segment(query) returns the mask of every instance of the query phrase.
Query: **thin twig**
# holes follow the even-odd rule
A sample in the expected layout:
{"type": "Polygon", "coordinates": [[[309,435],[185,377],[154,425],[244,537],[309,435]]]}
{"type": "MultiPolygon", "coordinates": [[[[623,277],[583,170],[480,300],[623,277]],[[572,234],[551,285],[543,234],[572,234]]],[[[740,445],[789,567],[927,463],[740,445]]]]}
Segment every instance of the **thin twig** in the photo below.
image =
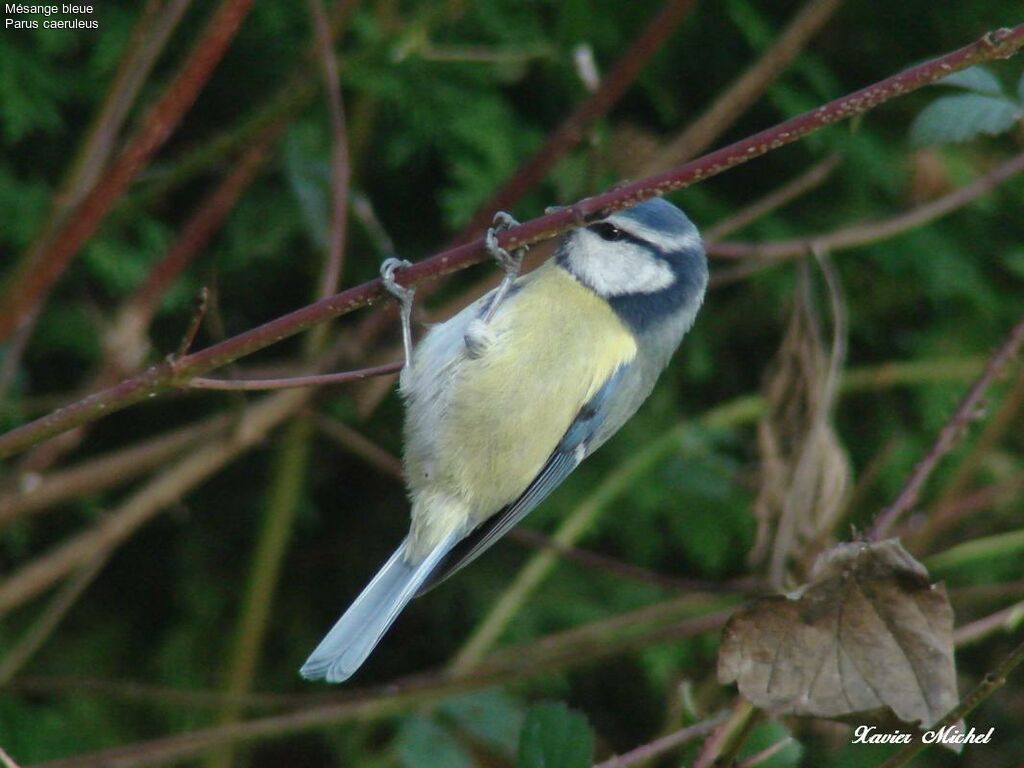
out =
{"type": "Polygon", "coordinates": [[[561,544],[552,538],[528,528],[516,527],[509,532],[510,539],[534,548],[552,550],[565,560],[577,563],[585,567],[611,575],[676,591],[718,593],[734,593],[749,594],[767,590],[767,585],[755,579],[732,581],[713,581],[670,576],[584,548],[561,544]]]}
{"type": "Polygon", "coordinates": [[[932,505],[926,515],[911,517],[896,529],[896,533],[911,551],[920,552],[928,552],[935,539],[969,516],[988,509],[1017,495],[1024,486],[1024,472],[1018,472],[1001,481],[981,488],[959,498],[945,501],[941,498],[932,505]]]}
{"type": "Polygon", "coordinates": [[[102,491],[111,487],[128,482],[142,474],[165,464],[191,446],[202,444],[216,439],[229,425],[231,417],[225,413],[191,425],[164,433],[121,449],[109,452],[46,475],[32,477],[25,488],[0,495],[0,530],[21,516],[43,512],[67,500],[102,491]]]}
{"type": "MultiPolygon", "coordinates": [[[[704,180],[794,141],[829,124],[861,114],[888,100],[943,78],[951,73],[983,61],[1011,56],[1024,44],[1024,24],[1014,28],[990,32],[976,42],[938,58],[909,69],[679,167],[584,200],[500,233],[499,244],[507,250],[547,239],[591,219],[704,180]]],[[[155,366],[142,374],[0,436],[0,458],[60,432],[118,410],[304,330],[381,298],[383,289],[380,278],[290,313],[181,359],[173,368],[168,364],[155,366]]],[[[406,286],[468,266],[484,257],[482,239],[443,252],[396,273],[397,282],[406,286]]]]}
{"type": "Polygon", "coordinates": [[[15,274],[11,276],[6,293],[0,300],[0,341],[4,340],[42,300],[81,247],[95,231],[116,200],[170,135],[207,81],[251,8],[253,0],[223,0],[190,52],[178,73],[143,119],[140,127],[104,175],[48,241],[36,250],[28,252],[15,274]]]}
{"type": "MultiPolygon", "coordinates": [[[[492,654],[472,676],[475,686],[489,686],[521,677],[520,667],[525,663],[536,674],[563,666],[574,666],[653,644],[715,631],[728,619],[731,608],[692,618],[697,602],[690,598],[673,599],[524,642],[492,654]],[[541,664],[543,669],[533,670],[534,664],[541,664]]],[[[441,672],[418,674],[389,682],[382,687],[338,692],[307,691],[300,694],[278,693],[249,693],[233,696],[222,691],[186,689],[128,681],[58,676],[20,677],[9,684],[8,690],[48,694],[90,694],[138,703],[202,708],[217,707],[229,699],[245,709],[293,709],[363,701],[380,696],[389,696],[417,688],[445,686],[450,677],[441,672]]],[[[439,697],[449,691],[442,689],[435,692],[439,697]]]]}
{"type": "MultiPolygon", "coordinates": [[[[217,724],[226,726],[238,721],[243,713],[237,698],[250,690],[261,659],[279,581],[296,516],[299,510],[309,465],[312,425],[308,418],[301,416],[290,421],[277,443],[269,479],[266,488],[266,501],[258,523],[258,530],[240,600],[238,616],[223,672],[224,690],[230,696],[222,703],[216,718],[217,724]]],[[[208,756],[205,768],[230,768],[234,762],[234,745],[228,744],[208,756]]]]}
{"type": "Polygon", "coordinates": [[[768,243],[714,242],[707,246],[708,254],[717,258],[745,260],[736,266],[718,270],[712,276],[711,283],[714,288],[730,284],[763,270],[810,253],[816,248],[833,252],[855,248],[890,238],[924,225],[951,212],[962,208],[1024,170],[1024,154],[1020,154],[971,183],[935,200],[906,212],[884,220],[859,224],[817,235],[768,243]]]}
{"type": "Polygon", "coordinates": [[[1024,372],[1020,372],[1002,400],[999,409],[987,423],[966,458],[960,463],[942,491],[939,501],[940,506],[951,499],[962,496],[970,484],[974,474],[984,459],[998,443],[1008,430],[1016,425],[1019,413],[1024,405],[1024,372]]]}
{"type": "Polygon", "coordinates": [[[924,565],[931,571],[946,571],[975,563],[988,563],[994,558],[1012,555],[1019,555],[1024,548],[1024,528],[968,539],[923,559],[924,565]]]}
{"type": "Polygon", "coordinates": [[[192,0],[172,0],[160,8],[161,3],[148,3],[128,44],[106,98],[78,153],[68,178],[54,197],[55,210],[50,226],[44,226],[44,231],[49,231],[61,216],[77,205],[98,179],[113,152],[130,109],[153,67],[190,4],[192,0]]]}
{"type": "Polygon", "coordinates": [[[948,589],[951,601],[955,604],[959,603],[965,606],[975,606],[981,601],[1010,597],[1016,598],[1024,594],[1024,579],[1019,579],[1004,582],[984,584],[968,585],[948,589]]]}
{"type": "Polygon", "coordinates": [[[338,701],[338,693],[299,693],[251,692],[234,697],[221,690],[171,687],[127,680],[103,679],[73,675],[22,675],[11,681],[3,688],[4,692],[65,697],[69,695],[88,696],[157,707],[164,706],[188,709],[213,709],[233,700],[245,710],[279,711],[338,701]]]}
{"type": "Polygon", "coordinates": [[[85,565],[67,581],[25,634],[4,656],[0,665],[0,687],[6,685],[24,666],[41,647],[57,628],[70,610],[106,564],[108,558],[107,554],[100,554],[92,562],[85,565]]]}
{"type": "Polygon", "coordinates": [[[399,372],[404,364],[400,361],[346,372],[291,377],[280,379],[246,380],[224,380],[208,378],[193,378],[186,382],[185,388],[233,391],[257,391],[286,389],[347,383],[363,380],[372,377],[389,375],[399,372]]]}
{"type": "Polygon", "coordinates": [[[185,356],[191,347],[200,328],[207,311],[210,294],[208,288],[204,286],[201,289],[195,301],[193,312],[188,326],[179,345],[175,358],[178,359],[185,356]]]}
{"type": "Polygon", "coordinates": [[[887,535],[892,528],[916,503],[922,488],[941,458],[950,451],[971,422],[978,418],[978,409],[982,398],[990,385],[1011,359],[1016,356],[1024,342],[1024,317],[1012,330],[1001,346],[987,363],[983,372],[971,387],[941,431],[926,455],[917,465],[893,503],[880,512],[869,532],[869,539],[876,541],[887,535]]]}
{"type": "Polygon", "coordinates": [[[395,456],[361,434],[350,426],[339,420],[319,413],[315,419],[316,425],[323,433],[342,446],[349,453],[357,456],[393,479],[401,480],[403,476],[402,462],[395,456]]]}
{"type": "Polygon", "coordinates": [[[715,243],[795,200],[823,183],[841,163],[841,157],[837,154],[831,154],[816,163],[804,172],[740,210],[703,231],[703,237],[706,243],[715,243]]]}
{"type": "Polygon", "coordinates": [[[462,231],[451,240],[452,245],[462,244],[480,235],[490,224],[495,211],[511,209],[523,196],[537,185],[566,153],[587,137],[589,128],[612,108],[625,94],[649,61],[669,38],[694,4],[693,0],[668,0],[643,30],[629,45],[615,63],[609,68],[598,89],[585,99],[551,134],[543,146],[486,202],[478,208],[462,231]]]}
{"type": "Polygon", "coordinates": [[[663,168],[683,162],[707,148],[743,114],[779,76],[804,48],[808,42],[838,10],[842,0],[809,0],[798,12],[759,59],[721,93],[709,107],[674,139],[641,167],[638,175],[644,176],[654,173],[663,168]]]}
{"type": "MultiPolygon", "coordinates": [[[[694,760],[693,768],[709,768],[713,765],[718,764],[723,752],[728,749],[730,742],[736,743],[737,736],[746,732],[755,713],[755,709],[751,703],[742,697],[737,697],[727,721],[718,726],[704,743],[694,760]]],[[[728,765],[729,761],[721,760],[721,765],[728,765]]]]}
{"type": "Polygon", "coordinates": [[[953,641],[957,648],[975,643],[998,631],[1013,632],[1024,622],[1024,601],[1022,601],[970,623],[959,627],[953,632],[953,641]]]}
{"type": "Polygon", "coordinates": [[[123,325],[128,317],[134,333],[142,334],[154,315],[160,298],[178,275],[197,258],[218,230],[244,191],[256,177],[269,157],[271,147],[288,125],[287,120],[281,119],[267,125],[252,141],[246,150],[219,182],[199,203],[189,216],[174,242],[161,259],[150,270],[143,282],[126,301],[118,325],[123,325]]]}
{"type": "Polygon", "coordinates": [[[325,266],[322,272],[319,294],[320,299],[328,297],[337,291],[343,265],[350,178],[350,164],[346,123],[344,109],[341,97],[341,84],[333,49],[333,41],[329,22],[321,0],[309,0],[309,8],[315,30],[315,44],[323,70],[332,138],[331,161],[331,213],[325,266]]]}
{"type": "Polygon", "coordinates": [[[757,752],[736,765],[736,768],[753,768],[767,761],[783,749],[796,741],[792,736],[786,736],[768,747],[757,752]]]}
{"type": "Polygon", "coordinates": [[[101,553],[111,551],[162,510],[177,502],[185,491],[196,486],[264,437],[271,430],[305,405],[309,396],[306,390],[294,390],[274,395],[248,409],[233,434],[213,443],[201,446],[149,481],[131,495],[115,510],[100,519],[90,528],[58,545],[8,576],[0,585],[0,616],[43,592],[70,572],[90,561],[101,553]]]}
{"type": "Polygon", "coordinates": [[[729,712],[722,712],[695,724],[684,727],[672,733],[636,748],[626,753],[612,757],[593,766],[593,768],[626,768],[641,762],[655,758],[693,739],[706,734],[725,721],[729,717],[729,712]]]}

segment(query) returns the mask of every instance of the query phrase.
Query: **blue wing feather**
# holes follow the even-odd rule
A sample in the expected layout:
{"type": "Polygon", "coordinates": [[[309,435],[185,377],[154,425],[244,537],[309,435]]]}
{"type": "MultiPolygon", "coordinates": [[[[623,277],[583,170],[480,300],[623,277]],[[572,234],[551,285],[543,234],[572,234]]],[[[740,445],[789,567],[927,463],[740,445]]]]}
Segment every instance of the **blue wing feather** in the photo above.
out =
{"type": "Polygon", "coordinates": [[[588,454],[588,444],[604,421],[614,392],[630,367],[621,365],[581,409],[536,477],[517,499],[504,507],[478,526],[457,544],[437,566],[417,593],[417,596],[431,589],[477,558],[542,502],[582,461],[588,454]]]}

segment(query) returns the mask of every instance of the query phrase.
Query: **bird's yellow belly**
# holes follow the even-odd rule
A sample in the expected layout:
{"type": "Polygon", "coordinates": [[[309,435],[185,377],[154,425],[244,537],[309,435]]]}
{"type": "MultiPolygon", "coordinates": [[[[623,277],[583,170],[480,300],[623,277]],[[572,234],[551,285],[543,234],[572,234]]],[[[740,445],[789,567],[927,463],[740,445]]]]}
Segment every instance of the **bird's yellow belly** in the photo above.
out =
{"type": "Polygon", "coordinates": [[[525,278],[519,290],[509,297],[489,325],[495,341],[478,359],[464,355],[451,367],[445,394],[446,412],[434,422],[436,434],[423,443],[427,450],[406,452],[408,482],[414,503],[414,527],[450,530],[459,520],[443,518],[465,516],[472,527],[517,498],[535,478],[583,406],[619,366],[631,360],[637,354],[634,338],[607,304],[551,262],[525,278]]]}

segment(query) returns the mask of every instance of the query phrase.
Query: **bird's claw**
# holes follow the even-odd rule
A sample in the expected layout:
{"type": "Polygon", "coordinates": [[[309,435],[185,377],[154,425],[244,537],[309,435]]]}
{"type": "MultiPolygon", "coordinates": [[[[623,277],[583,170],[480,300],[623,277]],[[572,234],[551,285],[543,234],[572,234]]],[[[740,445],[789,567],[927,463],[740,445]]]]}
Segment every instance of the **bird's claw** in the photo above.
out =
{"type": "Polygon", "coordinates": [[[514,249],[510,252],[499,245],[497,236],[499,232],[518,226],[519,222],[507,212],[500,211],[495,214],[492,223],[485,236],[485,247],[488,253],[499,265],[505,274],[495,293],[494,297],[483,320],[486,324],[492,318],[520,272],[523,260],[528,249],[525,245],[514,249]]]}
{"type": "Polygon", "coordinates": [[[394,274],[397,269],[413,266],[408,261],[392,257],[383,261],[380,268],[380,276],[385,290],[399,301],[405,360],[405,369],[409,366],[412,356],[411,316],[415,289],[400,285],[395,281],[394,274]]]}

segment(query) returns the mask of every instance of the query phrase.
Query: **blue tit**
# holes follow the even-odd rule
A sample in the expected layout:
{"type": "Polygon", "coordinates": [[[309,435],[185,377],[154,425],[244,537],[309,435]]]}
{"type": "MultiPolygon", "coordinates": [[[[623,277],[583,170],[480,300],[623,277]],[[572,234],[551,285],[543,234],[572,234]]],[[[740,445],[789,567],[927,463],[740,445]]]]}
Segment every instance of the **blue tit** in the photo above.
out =
{"type": "Polygon", "coordinates": [[[400,377],[400,391],[406,405],[404,466],[411,506],[411,529],[404,541],[311,654],[299,672],[306,678],[342,682],[358,669],[408,602],[474,560],[523,518],[632,416],[648,395],[699,311],[708,281],[707,261],[699,231],[681,210],[657,197],[564,235],[551,259],[535,270],[486,295],[445,322],[430,329],[400,377]]]}

